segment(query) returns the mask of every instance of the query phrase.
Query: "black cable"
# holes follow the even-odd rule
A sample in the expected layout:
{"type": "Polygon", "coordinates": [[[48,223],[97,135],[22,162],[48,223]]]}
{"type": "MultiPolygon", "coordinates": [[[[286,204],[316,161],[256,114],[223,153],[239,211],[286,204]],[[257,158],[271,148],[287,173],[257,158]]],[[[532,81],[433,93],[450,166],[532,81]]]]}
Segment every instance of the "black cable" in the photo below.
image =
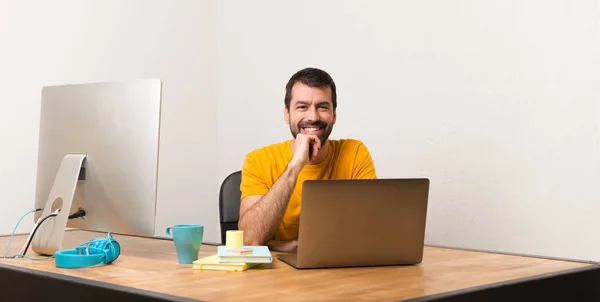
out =
{"type": "Polygon", "coordinates": [[[77,212],[74,213],[68,216],[68,219],[72,219],[76,218],[83,217],[87,214],[86,213],[84,209],[80,207],[77,212]]]}
{"type": "Polygon", "coordinates": [[[27,243],[26,247],[22,255],[26,255],[28,248],[30,244],[34,239],[35,234],[37,230],[42,224],[44,221],[51,217],[54,217],[58,215],[59,214],[50,214],[42,219],[35,227],[31,236],[31,240],[27,243]]]}
{"type": "MultiPolygon", "coordinates": [[[[21,254],[26,255],[29,246],[33,240],[34,237],[37,230],[41,225],[44,221],[50,217],[54,217],[58,215],[59,214],[50,214],[42,219],[36,226],[33,231],[31,237],[30,236],[31,239],[27,244],[23,253],[21,254]]],[[[81,208],[78,208],[80,209],[76,212],[68,216],[68,219],[72,219],[82,217],[86,215],[86,211],[81,208]]],[[[36,212],[43,210],[41,209],[36,209],[36,212]]]]}

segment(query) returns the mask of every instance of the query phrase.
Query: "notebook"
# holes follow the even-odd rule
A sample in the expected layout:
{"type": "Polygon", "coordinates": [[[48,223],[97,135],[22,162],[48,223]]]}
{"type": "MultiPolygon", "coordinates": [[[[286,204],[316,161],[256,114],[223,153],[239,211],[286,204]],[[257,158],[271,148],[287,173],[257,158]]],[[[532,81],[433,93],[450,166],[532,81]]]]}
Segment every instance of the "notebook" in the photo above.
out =
{"type": "Polygon", "coordinates": [[[272,256],[270,251],[267,246],[243,246],[244,249],[251,249],[252,253],[243,254],[228,252],[226,246],[222,245],[218,247],[217,255],[218,253],[218,261],[221,263],[233,263],[237,262],[240,263],[272,263],[272,256]]]}
{"type": "Polygon", "coordinates": [[[203,258],[193,261],[193,269],[202,270],[208,270],[231,271],[244,271],[259,264],[257,263],[235,263],[237,262],[221,263],[219,262],[217,253],[203,258]]]}

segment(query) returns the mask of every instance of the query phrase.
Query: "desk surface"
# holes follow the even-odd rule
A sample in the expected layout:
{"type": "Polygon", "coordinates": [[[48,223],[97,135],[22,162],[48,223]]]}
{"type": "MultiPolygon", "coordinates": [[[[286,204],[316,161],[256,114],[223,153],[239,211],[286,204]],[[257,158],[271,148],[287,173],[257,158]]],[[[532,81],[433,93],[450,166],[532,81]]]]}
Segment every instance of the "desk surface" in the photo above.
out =
{"type": "MultiPolygon", "coordinates": [[[[175,247],[172,241],[119,235],[113,235],[123,248],[120,257],[110,265],[76,269],[61,269],[54,266],[54,259],[38,261],[23,259],[0,259],[0,263],[36,270],[72,276],[176,296],[201,300],[250,300],[275,299],[284,301],[299,300],[402,300],[539,275],[593,266],[593,264],[471,251],[432,247],[425,247],[423,263],[419,265],[404,266],[303,270],[296,270],[274,257],[272,264],[259,266],[243,272],[230,272],[193,270],[190,265],[177,264],[175,247]]],[[[64,249],[72,248],[90,239],[107,236],[101,233],[74,230],[65,232],[64,249]]],[[[14,236],[8,255],[14,255],[23,245],[26,235],[14,236]]],[[[216,246],[203,244],[199,256],[204,257],[216,252],[216,246]]],[[[0,237],[0,247],[4,253],[8,241],[8,236],[0,237]]],[[[29,256],[36,257],[30,251],[29,256]]]]}

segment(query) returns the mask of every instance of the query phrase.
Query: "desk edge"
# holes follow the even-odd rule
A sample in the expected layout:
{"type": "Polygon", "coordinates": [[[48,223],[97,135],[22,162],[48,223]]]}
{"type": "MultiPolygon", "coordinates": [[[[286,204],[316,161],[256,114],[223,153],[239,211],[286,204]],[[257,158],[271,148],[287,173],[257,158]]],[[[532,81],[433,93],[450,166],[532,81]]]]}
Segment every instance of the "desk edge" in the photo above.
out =
{"type": "Polygon", "coordinates": [[[600,265],[596,264],[590,264],[590,265],[582,267],[540,274],[531,276],[496,282],[454,290],[412,298],[400,300],[398,301],[407,302],[418,302],[437,301],[441,299],[451,298],[467,294],[480,292],[482,291],[501,288],[516,285],[522,285],[526,283],[559,277],[570,276],[583,273],[596,271],[597,274],[600,275],[600,265]]]}
{"type": "Polygon", "coordinates": [[[149,297],[165,301],[182,302],[197,302],[203,300],[192,299],[168,294],[132,287],[112,283],[63,274],[12,265],[5,263],[0,263],[0,272],[4,270],[11,270],[19,273],[37,276],[44,278],[48,278],[95,287],[120,292],[128,293],[141,296],[149,297]]]}

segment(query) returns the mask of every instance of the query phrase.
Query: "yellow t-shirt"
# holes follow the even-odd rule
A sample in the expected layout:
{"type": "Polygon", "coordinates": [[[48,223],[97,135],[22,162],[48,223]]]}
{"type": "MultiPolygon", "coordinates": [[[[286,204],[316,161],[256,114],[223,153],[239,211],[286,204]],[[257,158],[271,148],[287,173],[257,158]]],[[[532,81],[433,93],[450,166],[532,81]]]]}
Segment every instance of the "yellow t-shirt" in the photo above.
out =
{"type": "MultiPolygon", "coordinates": [[[[299,217],[301,209],[301,188],[303,180],[322,179],[355,179],[376,178],[375,168],[369,152],[365,145],[360,141],[353,139],[342,139],[340,140],[328,140],[329,148],[327,156],[321,163],[314,165],[306,165],[300,173],[286,211],[273,240],[292,240],[298,238],[299,224],[299,217]]],[[[284,171],[292,157],[292,152],[289,140],[261,148],[248,153],[244,162],[242,170],[241,188],[242,198],[252,195],[265,195],[284,171]]]]}

